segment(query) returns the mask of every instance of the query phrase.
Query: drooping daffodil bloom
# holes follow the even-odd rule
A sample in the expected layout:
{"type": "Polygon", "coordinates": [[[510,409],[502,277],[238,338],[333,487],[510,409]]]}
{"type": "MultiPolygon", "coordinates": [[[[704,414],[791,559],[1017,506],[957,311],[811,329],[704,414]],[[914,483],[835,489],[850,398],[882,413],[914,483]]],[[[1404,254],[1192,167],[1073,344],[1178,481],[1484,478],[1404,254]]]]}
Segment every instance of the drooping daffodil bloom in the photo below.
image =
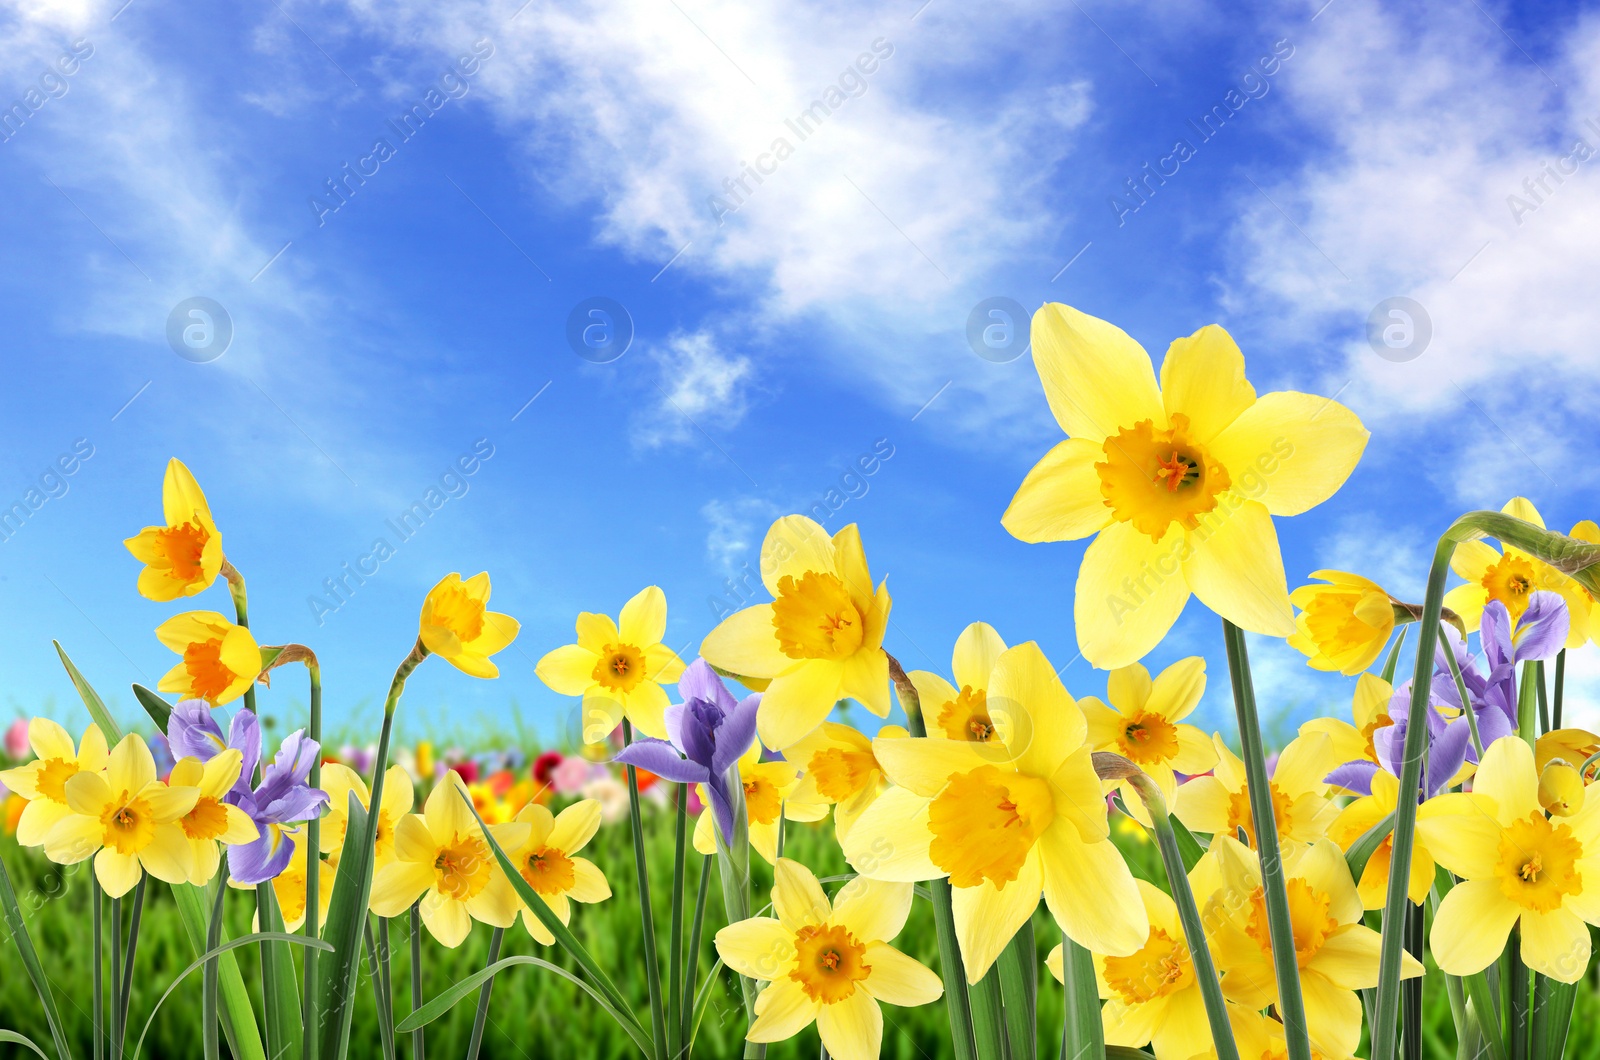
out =
{"type": "Polygon", "coordinates": [[[159,679],[159,691],[177,693],[182,699],[202,699],[214,706],[224,705],[238,698],[254,683],[262,668],[260,650],[250,630],[213,611],[192,611],[173,616],[154,630],[162,644],[182,656],[181,661],[159,679]]]}
{"type": "Polygon", "coordinates": [[[162,496],[165,525],[148,527],[124,542],[131,554],[145,565],[138,579],[138,591],[149,599],[162,602],[198,594],[210,586],[221,570],[224,559],[221,537],[214,523],[204,494],[194,477],[182,462],[174,458],[170,460],[164,476],[162,496]]]}
{"type": "Polygon", "coordinates": [[[1384,648],[1395,626],[1394,606],[1388,593],[1378,584],[1355,574],[1334,570],[1319,570],[1310,575],[1328,584],[1307,584],[1290,593],[1290,602],[1302,612],[1296,618],[1296,632],[1288,638],[1288,644],[1306,655],[1308,665],[1315,669],[1353,676],[1369,668],[1384,648]]]}
{"type": "Polygon", "coordinates": [[[419,639],[427,649],[468,675],[483,678],[497,678],[499,670],[490,657],[510,644],[518,634],[521,625],[509,615],[486,610],[491,588],[489,575],[485,571],[465,580],[455,572],[447,575],[430,590],[424,602],[419,619],[419,639]]]}

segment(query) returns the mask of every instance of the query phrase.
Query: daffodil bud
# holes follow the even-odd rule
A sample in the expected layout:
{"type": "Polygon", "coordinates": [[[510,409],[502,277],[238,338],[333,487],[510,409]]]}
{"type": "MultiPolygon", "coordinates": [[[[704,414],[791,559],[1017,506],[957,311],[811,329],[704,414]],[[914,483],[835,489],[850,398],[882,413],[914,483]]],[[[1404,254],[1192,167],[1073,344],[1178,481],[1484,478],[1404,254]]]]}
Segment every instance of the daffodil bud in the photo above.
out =
{"type": "Polygon", "coordinates": [[[1288,643],[1307,655],[1309,664],[1316,669],[1354,675],[1369,667],[1382,650],[1396,624],[1395,608],[1388,594],[1378,584],[1350,573],[1328,570],[1316,572],[1315,577],[1324,579],[1331,584],[1312,583],[1295,590],[1289,599],[1300,611],[1296,633],[1288,638],[1288,643]]]}
{"type": "Polygon", "coordinates": [[[1538,788],[1538,798],[1544,809],[1552,815],[1565,817],[1575,815],[1583,804],[1585,796],[1583,779],[1577,768],[1563,759],[1557,758],[1549,762],[1541,772],[1538,788]]]}

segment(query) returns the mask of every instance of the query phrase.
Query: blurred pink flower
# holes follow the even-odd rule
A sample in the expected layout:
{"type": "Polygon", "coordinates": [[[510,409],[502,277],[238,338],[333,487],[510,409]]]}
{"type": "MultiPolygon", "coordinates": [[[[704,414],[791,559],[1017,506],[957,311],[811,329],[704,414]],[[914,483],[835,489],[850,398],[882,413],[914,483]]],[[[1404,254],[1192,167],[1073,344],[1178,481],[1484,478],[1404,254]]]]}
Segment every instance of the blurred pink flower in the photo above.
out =
{"type": "Polygon", "coordinates": [[[4,746],[7,755],[13,759],[22,759],[28,756],[30,751],[28,719],[18,717],[7,730],[4,739],[4,746]]]}
{"type": "Polygon", "coordinates": [[[565,758],[551,770],[550,776],[552,785],[558,793],[566,795],[576,794],[596,775],[593,764],[578,756],[570,756],[565,758]]]}

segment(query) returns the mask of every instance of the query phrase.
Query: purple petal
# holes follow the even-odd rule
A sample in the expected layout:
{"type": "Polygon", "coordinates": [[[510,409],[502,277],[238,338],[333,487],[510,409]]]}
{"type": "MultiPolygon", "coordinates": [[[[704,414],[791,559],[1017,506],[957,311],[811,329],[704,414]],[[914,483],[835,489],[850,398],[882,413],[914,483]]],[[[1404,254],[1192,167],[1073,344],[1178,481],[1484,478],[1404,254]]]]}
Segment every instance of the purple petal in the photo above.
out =
{"type": "Polygon", "coordinates": [[[668,705],[664,712],[664,725],[668,734],[669,742],[681,753],[685,752],[682,737],[682,730],[686,705],[682,703],[668,705]]]}
{"type": "Polygon", "coordinates": [[[731,801],[725,788],[725,779],[721,782],[708,785],[711,804],[718,830],[724,842],[731,846],[735,824],[731,801]]]}
{"type": "Polygon", "coordinates": [[[1570,618],[1565,601],[1555,592],[1540,590],[1531,594],[1528,607],[1519,622],[1515,636],[1514,658],[1518,661],[1550,659],[1565,646],[1570,626],[1570,618]]]}
{"type": "Polygon", "coordinates": [[[1480,741],[1485,750],[1496,740],[1517,734],[1517,727],[1503,711],[1491,708],[1478,713],[1477,718],[1480,741]]]}
{"type": "Polygon", "coordinates": [[[1470,731],[1466,720],[1462,718],[1448,725],[1445,730],[1432,744],[1427,765],[1427,796],[1432,797],[1448,784],[1465,763],[1470,739],[1470,731]]]}
{"type": "Polygon", "coordinates": [[[230,725],[227,742],[228,747],[240,750],[243,757],[239,781],[235,786],[235,790],[249,790],[261,758],[261,734],[259,722],[255,714],[247,709],[241,709],[234,715],[230,725]]]}
{"type": "Polygon", "coordinates": [[[755,737],[757,716],[762,694],[756,693],[746,697],[733,707],[717,735],[717,744],[711,767],[714,773],[726,773],[748,749],[755,737]]]}
{"type": "Polygon", "coordinates": [[[1511,632],[1511,621],[1505,605],[1498,600],[1490,600],[1483,611],[1479,633],[1481,650],[1491,670],[1514,661],[1511,632]]]}
{"type": "Polygon", "coordinates": [[[1378,769],[1377,764],[1364,760],[1356,760],[1338,767],[1325,777],[1325,782],[1363,796],[1371,795],[1371,779],[1378,769]]]}
{"type": "Polygon", "coordinates": [[[174,754],[180,757],[194,757],[206,762],[227,746],[220,728],[212,715],[211,705],[203,699],[186,699],[178,702],[173,708],[168,721],[168,739],[174,754]]]}
{"type": "Polygon", "coordinates": [[[725,712],[731,711],[735,705],[734,699],[719,676],[704,659],[698,658],[687,666],[678,683],[678,689],[681,699],[686,702],[697,698],[715,704],[725,712]]]}
{"type": "Polygon", "coordinates": [[[306,737],[303,730],[297,730],[285,738],[266,773],[267,777],[284,776],[293,784],[304,784],[308,782],[311,769],[320,751],[319,743],[306,737]]]}
{"type": "Polygon", "coordinates": [[[294,841],[280,829],[268,827],[259,838],[247,844],[228,846],[229,873],[236,882],[253,885],[269,881],[282,872],[287,866],[294,849],[294,841]]]}
{"type": "Polygon", "coordinates": [[[258,823],[265,822],[281,824],[289,824],[309,820],[319,816],[329,799],[326,792],[306,786],[294,786],[259,809],[258,823]]]}
{"type": "Polygon", "coordinates": [[[1409,724],[1408,720],[1402,717],[1396,719],[1393,725],[1378,729],[1373,734],[1374,747],[1378,760],[1388,771],[1398,775],[1403,758],[1406,735],[1409,724]]]}
{"type": "Polygon", "coordinates": [[[681,758],[673,746],[665,741],[647,738],[636,742],[623,749],[615,758],[616,762],[647,770],[669,781],[677,783],[705,783],[710,779],[707,770],[697,763],[681,758]]]}

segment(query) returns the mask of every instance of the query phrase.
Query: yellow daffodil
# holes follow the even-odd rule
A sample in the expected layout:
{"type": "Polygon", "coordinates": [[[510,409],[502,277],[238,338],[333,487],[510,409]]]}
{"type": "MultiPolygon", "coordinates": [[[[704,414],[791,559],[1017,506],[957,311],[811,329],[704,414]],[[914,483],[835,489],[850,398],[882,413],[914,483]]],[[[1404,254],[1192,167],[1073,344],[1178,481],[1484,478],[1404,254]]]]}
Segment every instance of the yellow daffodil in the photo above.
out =
{"type": "Polygon", "coordinates": [[[994,725],[988,710],[987,684],[995,662],[1007,646],[996,630],[987,623],[975,622],[966,627],[957,639],[952,656],[952,683],[935,673],[919,670],[910,671],[908,676],[917,692],[928,735],[983,743],[994,738],[994,725]]]}
{"type": "MultiPolygon", "coordinates": [[[[1298,736],[1282,750],[1268,784],[1280,843],[1308,843],[1323,838],[1340,810],[1328,797],[1329,787],[1323,779],[1339,762],[1333,760],[1329,739],[1320,733],[1298,736]]],[[[1255,847],[1255,826],[1249,801],[1247,778],[1243,763],[1216,734],[1212,739],[1218,758],[1213,774],[1193,778],[1178,788],[1174,812],[1190,830],[1233,838],[1241,828],[1255,847]]]]}
{"type": "MultiPolygon", "coordinates": [[[[789,748],[785,757],[804,771],[793,796],[797,803],[833,805],[836,836],[843,837],[860,815],[889,785],[873,752],[871,740],[850,726],[834,722],[824,722],[818,728],[789,748]]],[[[885,739],[909,736],[908,731],[899,726],[882,726],[876,736],[885,739]]]]}
{"type": "Polygon", "coordinates": [[[1328,739],[1328,757],[1334,766],[1361,759],[1379,765],[1374,739],[1376,731],[1396,724],[1387,709],[1393,696],[1392,684],[1375,675],[1365,672],[1358,678],[1352,701],[1352,715],[1355,725],[1336,718],[1314,718],[1302,724],[1298,732],[1304,737],[1320,733],[1328,739]]]}
{"type": "MultiPolygon", "coordinates": [[[[1479,539],[1457,544],[1451,560],[1451,569],[1467,583],[1445,593],[1444,605],[1460,616],[1469,633],[1478,629],[1484,607],[1491,600],[1498,600],[1505,606],[1514,624],[1520,620],[1534,591],[1547,590],[1559,593],[1568,606],[1569,632],[1565,647],[1576,648],[1589,638],[1593,602],[1588,593],[1576,581],[1535,557],[1511,547],[1501,552],[1479,539]]],[[[1534,505],[1524,497],[1514,497],[1503,506],[1502,512],[1543,528],[1544,522],[1534,505]]]]}
{"type": "Polygon", "coordinates": [[[163,482],[163,504],[165,525],[148,527],[123,542],[133,556],[145,565],[138,579],[138,591],[152,601],[170,601],[182,596],[192,596],[208,588],[218,576],[224,561],[221,538],[212,518],[204,493],[185,465],[177,459],[170,459],[163,482]]]}
{"type": "MultiPolygon", "coordinates": [[[[1578,540],[1594,543],[1600,543],[1600,525],[1593,520],[1583,520],[1573,526],[1568,535],[1578,540]]],[[[1588,632],[1591,639],[1600,645],[1600,602],[1596,602],[1593,595],[1586,589],[1582,589],[1589,602],[1588,632]]]]}
{"type": "MultiPolygon", "coordinates": [[[[1108,999],[1101,1012],[1106,1044],[1139,1048],[1152,1042],[1156,1060],[1190,1060],[1212,1040],[1204,1002],[1175,904],[1170,896],[1150,883],[1138,879],[1137,884],[1150,924],[1150,934],[1142,946],[1131,955],[1117,957],[1093,956],[1100,997],[1108,999]]],[[[1058,944],[1047,957],[1046,966],[1059,983],[1062,979],[1063,948],[1058,944]]]]}
{"type": "Polygon", "coordinates": [[[1309,584],[1296,589],[1290,596],[1291,603],[1301,611],[1296,620],[1296,632],[1288,638],[1288,644],[1306,655],[1309,667],[1323,671],[1336,671],[1352,677],[1371,666],[1387,642],[1395,624],[1393,604],[1387,592],[1374,582],[1354,574],[1333,570],[1318,570],[1311,575],[1329,584],[1309,584]]]}
{"type": "Polygon", "coordinates": [[[189,848],[190,864],[188,882],[202,886],[216,875],[220,858],[219,842],[229,844],[244,844],[258,838],[260,833],[256,824],[243,809],[222,801],[239,779],[242,766],[242,751],[228,747],[204,763],[193,757],[181,758],[174,766],[168,778],[169,785],[196,789],[197,797],[193,806],[177,821],[189,848]]]}
{"type": "Polygon", "coordinates": [[[129,733],[108,755],[105,773],[80,771],[69,778],[64,786],[65,799],[73,813],[53,825],[43,844],[47,857],[60,864],[74,864],[94,855],[96,879],[107,894],[117,898],[131,890],[145,871],[169,884],[187,883],[193,859],[179,820],[193,808],[200,793],[196,787],[170,786],[158,780],[151,752],[139,736],[129,733]]]}
{"type": "Polygon", "coordinates": [[[831,903],[813,873],[801,864],[786,858],[777,861],[772,896],[775,918],[757,917],[737,922],[719,931],[714,940],[720,957],[737,973],[769,983],[756,999],[754,1020],[745,1038],[752,1042],[775,1042],[791,1038],[815,1021],[826,1052],[839,1060],[876,1060],[881,1050],[883,1018],[879,1003],[905,1007],[929,1004],[943,995],[942,983],[935,973],[888,944],[903,928],[912,903],[912,885],[858,878],[846,884],[831,903]]]}
{"type": "MultiPolygon", "coordinates": [[[[502,928],[511,927],[521,904],[463,798],[467,787],[453,770],[430,792],[421,814],[407,814],[397,823],[393,860],[376,872],[369,906],[378,917],[394,918],[420,899],[420,914],[431,935],[445,947],[455,948],[468,936],[474,919],[502,928]]],[[[504,850],[524,843],[530,826],[518,822],[490,826],[491,834],[504,850]]]]}
{"type": "MultiPolygon", "coordinates": [[[[285,928],[288,932],[295,932],[304,924],[307,911],[308,874],[307,869],[307,843],[297,843],[292,851],[288,866],[271,881],[285,928]]],[[[337,861],[324,860],[319,856],[317,860],[319,875],[318,906],[318,924],[325,925],[330,904],[337,878],[337,861]]]]}
{"type": "Polygon", "coordinates": [[[1349,477],[1369,436],[1355,415],[1333,400],[1289,391],[1258,396],[1245,376],[1243,355],[1227,331],[1213,324],[1169,345],[1159,383],[1146,350],[1119,328],[1065,305],[1050,303],[1034,314],[1031,333],[1034,358],[1053,415],[1069,437],[1044,456],[1027,475],[1001,521],[1014,536],[1029,543],[1095,537],[1084,554],[1075,594],[1074,618],[1080,649],[1093,666],[1110,670],[1140,660],[1165,636],[1193,592],[1212,610],[1246,630],[1283,637],[1296,633],[1273,517],[1299,514],[1329,498],[1349,477]]]}
{"type": "Polygon", "coordinates": [[[1578,813],[1552,822],[1541,809],[1532,748],[1516,737],[1502,737],[1486,748],[1470,793],[1446,793],[1424,803],[1419,811],[1417,832],[1436,860],[1461,879],[1441,902],[1430,937],[1431,950],[1441,969],[1453,975],[1471,975],[1499,957],[1513,925],[1520,926],[1522,960],[1529,968],[1564,983],[1578,982],[1589,964],[1590,944],[1588,924],[1600,924],[1600,888],[1584,885],[1600,879],[1600,797],[1591,786],[1578,813]]]}
{"type": "MultiPolygon", "coordinates": [[[[1198,727],[1179,723],[1196,708],[1206,688],[1205,659],[1191,656],[1172,664],[1152,681],[1147,668],[1137,663],[1111,671],[1106,688],[1109,706],[1092,696],[1077,701],[1088,722],[1088,741],[1093,750],[1112,752],[1128,759],[1153,778],[1170,805],[1177,789],[1176,772],[1193,775],[1212,769],[1218,759],[1213,743],[1198,727]]],[[[1142,801],[1127,782],[1121,783],[1124,804],[1138,820],[1148,819],[1142,801]]]]}
{"type": "Polygon", "coordinates": [[[1542,808],[1553,817],[1574,817],[1581,809],[1586,799],[1584,780],[1577,767],[1563,759],[1554,758],[1539,772],[1538,799],[1542,808]]]}
{"type": "MultiPolygon", "coordinates": [[[[1380,769],[1371,777],[1371,794],[1354,800],[1347,805],[1329,827],[1328,837],[1346,852],[1367,832],[1395,811],[1397,803],[1398,781],[1392,774],[1380,769]]],[[[1365,909],[1382,909],[1386,900],[1386,892],[1392,861],[1392,834],[1384,837],[1367,861],[1358,885],[1358,892],[1365,909]]],[[[1429,893],[1435,879],[1435,863],[1425,843],[1414,837],[1408,882],[1408,894],[1413,903],[1420,905],[1429,893]]]]}
{"type": "Polygon", "coordinates": [[[106,768],[108,753],[106,741],[97,725],[89,724],[79,745],[75,749],[71,736],[61,725],[47,718],[35,717],[28,724],[29,744],[36,757],[35,761],[0,772],[0,784],[27,801],[16,823],[16,841],[23,846],[41,846],[53,826],[72,812],[67,803],[64,788],[66,781],[79,772],[100,773],[106,768]]]}
{"type": "MultiPolygon", "coordinates": [[[[770,863],[776,859],[780,818],[798,822],[819,821],[828,814],[828,803],[818,794],[800,791],[800,769],[794,762],[786,760],[762,761],[762,747],[758,738],[739,759],[737,765],[747,812],[749,845],[770,863]]],[[[697,820],[692,839],[695,849],[702,854],[710,854],[716,851],[715,815],[707,809],[697,820]]],[[[704,784],[696,786],[702,805],[710,807],[710,797],[704,784]]]]}
{"type": "Polygon", "coordinates": [[[948,876],[952,885],[955,927],[970,982],[977,982],[1043,898],[1067,935],[1093,951],[1122,957],[1137,951],[1149,929],[1132,875],[1110,839],[1106,805],[1091,759],[1084,716],[1037,645],[1029,642],[1001,653],[985,685],[996,738],[985,743],[941,738],[875,739],[872,749],[894,787],[879,797],[860,817],[843,840],[844,855],[861,875],[910,882],[948,876]]]}
{"type": "MultiPolygon", "coordinates": [[[[576,854],[595,836],[601,822],[601,807],[597,800],[587,799],[573,803],[556,816],[542,805],[529,803],[517,814],[516,821],[528,826],[527,836],[518,846],[506,848],[507,856],[517,867],[523,878],[564,924],[569,923],[571,914],[570,902],[596,903],[609,898],[612,892],[604,873],[592,862],[576,854]]],[[[555,937],[524,904],[521,909],[522,923],[532,937],[543,945],[553,945],[555,937]]]]}
{"type": "MultiPolygon", "coordinates": [[[[1227,1006],[1230,1024],[1239,1056],[1245,1060],[1287,1060],[1288,1054],[1285,1030],[1281,1022],[1270,1016],[1228,1001],[1227,1006]]],[[[1350,1057],[1327,1053],[1313,1045],[1311,1052],[1312,1060],[1354,1060],[1350,1057]]],[[[1213,1042],[1212,1047],[1194,1056],[1191,1060],[1213,1060],[1218,1055],[1213,1042]]]]}
{"type": "Polygon", "coordinates": [[[535,669],[539,677],[558,694],[583,697],[583,740],[591,743],[603,740],[626,718],[645,734],[658,739],[668,738],[663,715],[671,700],[663,686],[677,681],[686,666],[675,651],[662,642],[666,631],[667,603],[662,589],[650,585],[626,602],[615,622],[605,614],[581,612],[576,621],[577,642],[556,649],[543,656],[535,669]]]}
{"type": "MultiPolygon", "coordinates": [[[[1352,1057],[1361,1036],[1362,1006],[1356,991],[1377,986],[1381,935],[1362,924],[1363,906],[1343,855],[1331,841],[1322,840],[1312,844],[1287,846],[1283,852],[1285,882],[1309,1034],[1314,1046],[1327,1056],[1352,1057]]],[[[1222,886],[1207,900],[1204,915],[1213,953],[1223,973],[1223,989],[1231,999],[1254,1011],[1278,1002],[1264,894],[1257,856],[1230,836],[1223,836],[1211,847],[1222,886]]],[[[1401,978],[1421,976],[1423,967],[1408,954],[1403,954],[1401,978]]]]}
{"type": "Polygon", "coordinates": [[[770,682],[764,691],[757,719],[762,743],[781,752],[817,727],[841,698],[853,698],[879,717],[887,716],[890,704],[887,656],[881,646],[892,601],[884,583],[874,590],[857,526],[851,523],[830,538],[820,525],[802,515],[780,517],[768,531],[761,553],[761,577],[774,602],[745,608],[724,620],[704,640],[700,654],[717,669],[770,682]]]}
{"type": "Polygon", "coordinates": [[[511,616],[486,610],[491,588],[488,572],[482,572],[465,581],[457,572],[447,575],[429,591],[422,608],[419,623],[419,636],[424,646],[468,675],[483,678],[496,678],[500,672],[489,657],[508,646],[517,636],[521,625],[511,616]]]}
{"type": "Polygon", "coordinates": [[[233,623],[219,613],[211,611],[194,611],[173,616],[154,631],[162,644],[182,656],[182,661],[165,674],[157,684],[160,691],[178,693],[180,698],[204,698],[214,706],[227,704],[242,695],[256,679],[261,669],[260,650],[248,628],[233,623]]]}
{"type": "MultiPolygon", "coordinates": [[[[321,787],[329,796],[328,808],[321,822],[319,840],[322,852],[337,858],[342,850],[349,822],[348,796],[353,791],[363,809],[370,808],[370,793],[362,777],[351,768],[339,763],[325,763],[322,768],[321,787]]],[[[394,859],[395,832],[399,821],[412,811],[415,796],[412,778],[401,765],[392,765],[386,770],[382,802],[379,808],[374,856],[374,872],[394,859]]]]}

